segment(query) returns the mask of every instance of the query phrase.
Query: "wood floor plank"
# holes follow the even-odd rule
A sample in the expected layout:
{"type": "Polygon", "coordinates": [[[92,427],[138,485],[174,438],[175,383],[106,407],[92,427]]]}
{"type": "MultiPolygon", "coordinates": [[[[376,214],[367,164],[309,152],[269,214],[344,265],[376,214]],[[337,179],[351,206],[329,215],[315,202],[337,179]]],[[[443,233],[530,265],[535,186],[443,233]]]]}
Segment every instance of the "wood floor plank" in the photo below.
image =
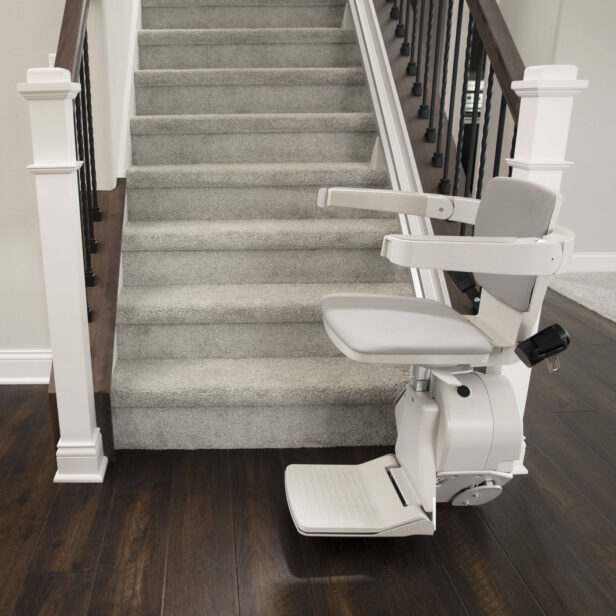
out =
{"type": "Polygon", "coordinates": [[[174,456],[173,491],[169,527],[169,543],[163,613],[169,616],[213,615],[230,616],[238,613],[237,583],[235,565],[235,551],[228,457],[228,451],[177,451],[174,456]]]}
{"type": "MultiPolygon", "coordinates": [[[[33,573],[58,572],[75,572],[90,573],[92,582],[112,500],[116,476],[115,469],[112,465],[108,470],[104,484],[60,484],[55,487],[56,496],[41,532],[29,569],[33,573]]],[[[88,596],[91,589],[91,582],[88,589],[88,596]]]]}
{"type": "Polygon", "coordinates": [[[525,432],[528,444],[539,450],[557,465],[579,492],[585,496],[596,510],[601,513],[609,524],[615,524],[614,513],[616,509],[616,490],[607,488],[616,486],[616,470],[573,432],[561,420],[561,416],[565,416],[569,413],[560,413],[538,412],[525,415],[525,432]]]}
{"type": "Polygon", "coordinates": [[[530,445],[525,464],[529,467],[529,476],[515,478],[503,492],[502,496],[481,508],[479,514],[495,535],[547,614],[561,615],[609,614],[613,610],[615,577],[614,566],[615,538],[613,528],[605,523],[588,504],[585,498],[568,483],[565,475],[530,445]]]}
{"type": "Polygon", "coordinates": [[[0,545],[2,549],[0,567],[0,613],[10,611],[21,593],[31,559],[46,517],[55,495],[53,480],[56,466],[54,451],[51,446],[49,418],[46,406],[47,401],[46,388],[31,391],[27,397],[35,415],[32,428],[28,430],[21,441],[19,451],[12,450],[13,462],[0,488],[0,545]]]}
{"type": "Polygon", "coordinates": [[[566,425],[595,452],[611,465],[613,469],[616,468],[616,415],[612,415],[598,411],[591,412],[580,412],[562,413],[558,415],[559,420],[566,425]]]}
{"type": "Polygon", "coordinates": [[[165,568],[172,480],[172,466],[171,453],[162,451],[150,452],[137,451],[133,452],[119,452],[116,458],[118,480],[105,535],[88,613],[93,614],[158,614],[161,608],[165,568]]]}
{"type": "Polygon", "coordinates": [[[288,512],[284,492],[283,470],[279,450],[235,450],[230,452],[232,495],[240,614],[262,616],[292,615],[297,616],[318,614],[320,607],[315,601],[310,583],[305,574],[298,542],[298,536],[288,512]]]}
{"type": "Polygon", "coordinates": [[[24,590],[19,599],[13,612],[13,616],[34,616],[82,615],[86,613],[90,594],[91,582],[89,573],[77,572],[59,572],[35,572],[29,573],[25,581],[24,590]]]}
{"type": "Polygon", "coordinates": [[[537,601],[497,540],[479,517],[474,507],[466,509],[443,504],[437,508],[437,528],[434,539],[445,566],[469,614],[476,615],[538,615],[543,613],[537,601]]]}
{"type": "MultiPolygon", "coordinates": [[[[469,614],[454,587],[443,565],[423,565],[410,568],[406,567],[382,569],[378,571],[379,584],[388,612],[392,616],[406,616],[410,614],[414,616],[432,616],[440,614],[451,616],[464,615],[469,614]]],[[[406,541],[411,544],[414,538],[406,541]]]]}

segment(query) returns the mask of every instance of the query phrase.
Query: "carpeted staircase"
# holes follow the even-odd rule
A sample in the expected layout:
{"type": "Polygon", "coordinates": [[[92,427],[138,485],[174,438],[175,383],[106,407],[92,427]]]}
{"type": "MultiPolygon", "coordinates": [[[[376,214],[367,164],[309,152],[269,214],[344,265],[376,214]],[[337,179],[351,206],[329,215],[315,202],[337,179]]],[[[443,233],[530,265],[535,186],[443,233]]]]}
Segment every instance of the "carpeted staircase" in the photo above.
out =
{"type": "Polygon", "coordinates": [[[117,362],[113,376],[112,407],[117,448],[244,448],[379,444],[393,441],[392,396],[402,380],[401,368],[359,365],[341,356],[328,339],[321,324],[320,299],[323,293],[349,291],[409,294],[409,273],[379,257],[383,235],[399,231],[398,218],[357,211],[321,211],[316,206],[317,189],[323,186],[385,186],[386,174],[370,166],[377,132],[354,32],[340,29],[345,4],[336,0],[143,0],[143,28],[139,38],[141,69],[135,75],[137,115],[131,122],[133,164],[128,173],[128,216],[123,235],[123,283],[117,315],[117,362]]]}

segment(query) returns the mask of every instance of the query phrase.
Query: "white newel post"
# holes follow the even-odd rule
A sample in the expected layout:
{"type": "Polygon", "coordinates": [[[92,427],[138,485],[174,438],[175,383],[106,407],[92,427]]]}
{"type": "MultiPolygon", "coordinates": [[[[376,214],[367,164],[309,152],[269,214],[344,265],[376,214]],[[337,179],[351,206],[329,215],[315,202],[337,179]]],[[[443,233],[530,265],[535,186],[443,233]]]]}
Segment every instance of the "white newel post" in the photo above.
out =
{"type": "Polygon", "coordinates": [[[60,68],[42,68],[27,70],[27,83],[18,84],[18,90],[29,103],[34,163],[27,168],[35,175],[35,180],[48,314],[60,429],[60,439],[57,445],[57,471],[54,482],[102,482],[107,465],[102,446],[102,437],[96,423],[87,315],[77,172],[82,163],[76,160],[73,114],[73,100],[81,88],[79,84],[71,82],[70,72],[60,68]]]}
{"type": "MultiPolygon", "coordinates": [[[[572,65],[547,65],[530,67],[525,70],[523,81],[512,82],[512,88],[521,98],[514,158],[505,160],[512,168],[512,177],[524,179],[542,184],[556,191],[560,191],[562,172],[574,163],[565,160],[566,149],[574,97],[588,87],[588,80],[577,80],[577,67],[572,65]]],[[[523,410],[525,406],[531,370],[518,361],[515,365],[507,366],[502,369],[514,384],[518,400],[523,410]]],[[[567,207],[566,195],[562,206],[567,207]]],[[[537,331],[537,322],[533,331],[537,331]]]]}

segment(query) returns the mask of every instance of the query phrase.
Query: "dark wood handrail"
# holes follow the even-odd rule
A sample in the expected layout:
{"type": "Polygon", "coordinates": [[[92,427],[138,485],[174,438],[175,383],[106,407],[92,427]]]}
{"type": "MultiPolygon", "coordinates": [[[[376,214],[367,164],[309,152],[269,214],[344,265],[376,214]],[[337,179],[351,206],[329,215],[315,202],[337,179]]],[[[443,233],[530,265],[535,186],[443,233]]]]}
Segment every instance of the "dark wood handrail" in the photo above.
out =
{"type": "Polygon", "coordinates": [[[67,69],[71,74],[71,78],[73,82],[79,82],[79,72],[83,45],[86,29],[89,4],[89,0],[66,0],[55,61],[55,67],[67,69]]]}
{"type": "Polygon", "coordinates": [[[471,14],[487,55],[493,68],[508,107],[516,123],[519,115],[520,101],[518,96],[511,88],[511,82],[523,79],[525,66],[501,12],[495,0],[466,0],[471,14]]]}

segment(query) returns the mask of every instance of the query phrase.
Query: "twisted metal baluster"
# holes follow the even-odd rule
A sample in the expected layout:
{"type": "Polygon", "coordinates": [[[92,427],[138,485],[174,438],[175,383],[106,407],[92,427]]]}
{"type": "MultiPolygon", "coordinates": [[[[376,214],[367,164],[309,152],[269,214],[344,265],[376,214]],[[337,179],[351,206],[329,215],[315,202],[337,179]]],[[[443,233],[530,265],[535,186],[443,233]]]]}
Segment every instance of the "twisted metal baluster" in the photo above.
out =
{"type": "Polygon", "coordinates": [[[480,200],[482,193],[482,188],[484,176],[486,159],[487,141],[489,129],[489,124],[491,108],[491,102],[494,77],[494,70],[491,64],[490,66],[484,111],[483,127],[481,145],[480,158],[476,194],[476,198],[480,200]]]}
{"type": "MultiPolygon", "coordinates": [[[[86,185],[84,164],[82,164],[78,172],[79,182],[79,188],[81,205],[83,230],[84,260],[85,278],[86,286],[93,286],[95,281],[95,276],[92,269],[89,236],[90,223],[89,218],[89,210],[86,198],[86,185]]],[[[75,117],[76,137],[79,160],[84,161],[84,154],[83,135],[81,93],[75,99],[75,117]]]]}
{"type": "Polygon", "coordinates": [[[415,69],[415,73],[416,79],[412,87],[411,92],[412,96],[421,96],[422,92],[422,85],[419,80],[420,76],[420,72],[422,52],[423,29],[425,10],[425,0],[421,0],[419,24],[419,33],[417,47],[417,63],[415,69]]]}
{"type": "Polygon", "coordinates": [[[449,164],[452,142],[453,122],[457,81],[457,77],[461,36],[462,21],[464,6],[464,2],[459,0],[456,27],[453,66],[452,73],[450,98],[448,116],[445,155],[443,170],[443,176],[439,182],[439,192],[442,194],[449,194],[451,190],[451,182],[448,176],[449,172],[449,164]]]}
{"type": "Polygon", "coordinates": [[[471,122],[471,128],[466,175],[465,189],[464,196],[469,198],[472,193],[472,189],[474,181],[477,146],[477,141],[479,110],[479,99],[481,91],[481,83],[483,79],[485,58],[485,50],[482,46],[475,72],[475,76],[473,100],[473,106],[471,122]]]}
{"type": "Polygon", "coordinates": [[[392,20],[400,18],[399,17],[399,13],[400,11],[398,5],[398,0],[393,0],[393,5],[390,12],[390,17],[392,20]]]}
{"type": "Polygon", "coordinates": [[[400,51],[401,55],[406,56],[410,56],[409,31],[409,27],[410,11],[412,0],[407,0],[406,7],[405,15],[404,32],[404,40],[401,46],[400,51]]]}
{"type": "MultiPolygon", "coordinates": [[[[437,34],[435,46],[435,53],[431,96],[429,125],[425,133],[425,140],[431,144],[436,141],[436,132],[434,126],[434,115],[436,103],[437,84],[439,75],[440,66],[439,61],[441,41],[443,14],[444,4],[445,0],[439,0],[439,4],[437,22],[437,34]]],[[[441,91],[441,101],[444,97],[444,93],[441,91]]]]}
{"type": "Polygon", "coordinates": [[[88,40],[87,30],[84,37],[83,60],[85,72],[85,98],[88,123],[89,147],[89,155],[92,185],[93,207],[93,216],[95,221],[102,221],[102,211],[99,206],[97,195],[97,186],[94,141],[91,94],[89,61],[88,40]]]}
{"type": "Polygon", "coordinates": [[[437,135],[436,148],[431,160],[433,167],[443,167],[443,155],[441,151],[442,139],[442,134],[444,125],[445,105],[446,94],[450,44],[453,13],[453,0],[448,0],[448,8],[446,28],[442,78],[438,127],[437,135]]]}
{"type": "Polygon", "coordinates": [[[428,26],[425,63],[424,68],[424,83],[422,103],[419,108],[418,114],[420,118],[427,119],[429,115],[429,107],[427,104],[427,99],[429,80],[429,68],[431,52],[432,35],[434,11],[434,0],[429,0],[429,9],[428,26]]]}
{"type": "Polygon", "coordinates": [[[474,23],[471,15],[469,15],[465,56],[463,79],[463,86],[461,100],[459,125],[454,176],[453,190],[453,194],[457,196],[460,173],[462,153],[466,102],[466,98],[468,90],[468,76],[470,69],[471,53],[474,31],[474,23]]]}
{"type": "Polygon", "coordinates": [[[417,74],[417,66],[415,58],[417,50],[416,42],[417,36],[417,16],[418,0],[414,0],[413,5],[412,35],[411,44],[411,52],[410,59],[406,70],[407,74],[413,76],[417,74]]]}
{"type": "MultiPolygon", "coordinates": [[[[85,102],[85,95],[82,95],[80,107],[82,119],[82,127],[83,133],[82,137],[83,151],[83,159],[84,176],[86,184],[86,199],[85,203],[88,211],[88,243],[91,253],[96,253],[98,249],[98,243],[95,236],[94,229],[93,206],[91,184],[91,176],[89,152],[87,114],[85,102]]],[[[85,79],[83,61],[83,56],[80,68],[80,80],[82,93],[84,90],[85,79]]]]}
{"type": "MultiPolygon", "coordinates": [[[[399,20],[395,30],[395,37],[404,37],[404,26],[403,22],[404,14],[403,8],[405,0],[400,0],[399,16],[398,19],[399,20]]],[[[409,1],[410,0],[406,0],[408,5],[409,1]]]]}
{"type": "Polygon", "coordinates": [[[501,156],[503,139],[505,118],[506,116],[506,102],[503,94],[501,94],[501,98],[497,131],[497,138],[495,148],[495,152],[493,170],[493,177],[501,175],[500,174],[501,156]]]}

